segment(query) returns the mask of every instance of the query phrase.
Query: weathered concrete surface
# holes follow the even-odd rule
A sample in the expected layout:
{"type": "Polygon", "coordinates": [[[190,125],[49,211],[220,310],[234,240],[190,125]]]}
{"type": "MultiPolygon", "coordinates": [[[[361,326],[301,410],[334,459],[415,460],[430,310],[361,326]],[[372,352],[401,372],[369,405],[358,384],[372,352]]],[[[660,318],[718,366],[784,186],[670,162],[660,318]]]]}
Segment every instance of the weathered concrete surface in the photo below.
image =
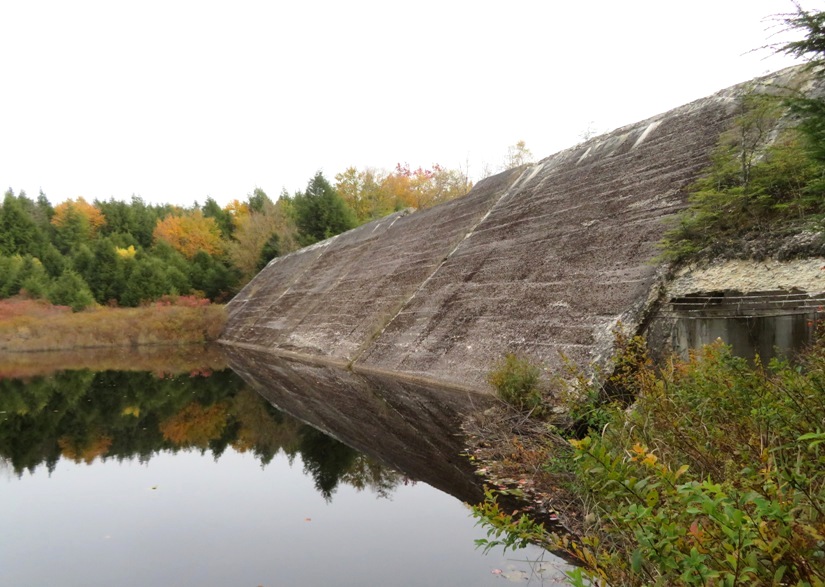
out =
{"type": "Polygon", "coordinates": [[[344,364],[354,360],[473,228],[518,175],[518,170],[501,175],[460,200],[414,214],[397,213],[284,257],[276,258],[228,305],[229,321],[221,340],[226,342],[251,344],[263,348],[291,351],[344,364]]]}
{"type": "MultiPolygon", "coordinates": [[[[747,89],[742,85],[617,130],[551,156],[534,166],[509,171],[479,183],[468,196],[419,213],[392,216],[272,262],[228,305],[230,316],[223,343],[351,366],[355,372],[388,374],[486,390],[485,373],[507,351],[523,352],[553,368],[560,365],[562,353],[582,366],[609,354],[614,326],[620,321],[632,329],[640,325],[657,292],[665,267],[651,263],[666,226],[665,220],[685,205],[685,189],[709,163],[709,154],[735,114],[737,98],[747,89]]],[[[799,70],[786,70],[762,80],[763,85],[792,86],[799,70]]]]}

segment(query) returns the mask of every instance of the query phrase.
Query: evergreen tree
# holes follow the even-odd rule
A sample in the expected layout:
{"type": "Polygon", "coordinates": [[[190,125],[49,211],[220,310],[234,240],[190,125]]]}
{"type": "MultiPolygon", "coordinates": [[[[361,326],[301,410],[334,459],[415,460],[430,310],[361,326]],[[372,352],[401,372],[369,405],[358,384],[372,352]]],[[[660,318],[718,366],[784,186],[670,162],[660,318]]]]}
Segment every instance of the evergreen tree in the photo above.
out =
{"type": "Polygon", "coordinates": [[[257,270],[260,271],[268,264],[271,259],[280,256],[281,252],[281,240],[278,233],[273,233],[262,248],[259,260],[257,270]]]}
{"type": "Polygon", "coordinates": [[[62,254],[70,254],[82,244],[89,242],[92,236],[92,227],[87,217],[83,214],[73,207],[68,207],[60,224],[55,227],[55,243],[62,254]]]}
{"type": "Polygon", "coordinates": [[[175,294],[180,293],[173,285],[173,280],[185,281],[185,277],[181,280],[174,269],[169,267],[157,258],[149,256],[140,256],[131,261],[127,266],[126,285],[120,299],[120,303],[125,306],[138,306],[140,303],[157,299],[166,294],[175,294]]]}
{"type": "Polygon", "coordinates": [[[53,244],[48,241],[42,248],[41,252],[39,257],[49,275],[54,278],[58,277],[63,272],[67,265],[67,260],[53,244]]]}
{"type": "Polygon", "coordinates": [[[223,301],[230,296],[237,281],[237,275],[218,259],[200,250],[193,258],[190,267],[189,275],[192,288],[201,292],[211,300],[223,301]]]}
{"type": "Polygon", "coordinates": [[[267,206],[273,205],[272,201],[262,189],[256,187],[251,195],[248,196],[248,203],[250,211],[255,212],[262,213],[267,206]]]}
{"type": "Polygon", "coordinates": [[[34,298],[42,298],[47,296],[51,284],[51,280],[46,270],[38,258],[30,257],[20,284],[21,290],[25,290],[26,294],[34,298]]]}
{"type": "Polygon", "coordinates": [[[71,307],[73,311],[77,312],[94,304],[94,297],[88,285],[78,273],[73,270],[67,269],[57,278],[48,291],[48,298],[51,303],[58,305],[62,305],[71,307]]]}
{"type": "Polygon", "coordinates": [[[334,187],[324,178],[323,174],[319,171],[309,182],[305,192],[296,194],[293,203],[296,221],[299,232],[299,242],[305,246],[331,237],[355,227],[357,224],[355,216],[344,200],[340,197],[334,187]]]}
{"type": "Polygon", "coordinates": [[[116,252],[116,247],[109,238],[103,238],[95,241],[92,252],[91,273],[87,281],[98,303],[104,304],[112,300],[119,300],[125,287],[123,268],[123,261],[116,252]]]}
{"type": "Polygon", "coordinates": [[[4,298],[16,295],[19,291],[23,268],[23,260],[20,255],[6,256],[0,255],[0,298],[4,298]]]}
{"type": "Polygon", "coordinates": [[[20,198],[14,196],[13,190],[7,190],[3,200],[3,204],[0,208],[0,254],[10,255],[14,254],[37,253],[41,240],[37,226],[26,209],[24,203],[27,199],[21,191],[20,198]]]}
{"type": "MultiPolygon", "coordinates": [[[[806,59],[814,76],[821,80],[825,77],[825,16],[825,12],[817,10],[804,10],[795,2],[796,12],[779,16],[779,20],[789,29],[799,31],[805,34],[804,38],[775,47],[775,51],[806,59]]],[[[810,155],[818,164],[825,165],[825,100],[820,96],[798,96],[789,100],[792,112],[800,117],[799,129],[805,138],[810,155]]],[[[820,190],[825,187],[820,181],[820,190]]]]}
{"type": "Polygon", "coordinates": [[[234,230],[234,225],[232,220],[232,216],[228,211],[221,208],[217,202],[212,198],[208,197],[202,209],[204,218],[213,218],[217,224],[223,238],[230,239],[234,230]]]}

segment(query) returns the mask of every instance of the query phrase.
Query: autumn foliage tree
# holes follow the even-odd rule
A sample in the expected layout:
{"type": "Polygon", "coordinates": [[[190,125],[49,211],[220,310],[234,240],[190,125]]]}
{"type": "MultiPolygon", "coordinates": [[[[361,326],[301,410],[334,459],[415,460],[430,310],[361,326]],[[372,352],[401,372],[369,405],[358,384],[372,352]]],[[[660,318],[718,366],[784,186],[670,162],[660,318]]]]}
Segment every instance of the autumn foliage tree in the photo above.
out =
{"type": "Polygon", "coordinates": [[[503,165],[503,169],[510,169],[534,162],[533,161],[533,155],[529,148],[527,148],[525,140],[519,140],[516,144],[509,147],[503,165]]]}
{"type": "Polygon", "coordinates": [[[419,167],[414,169],[407,163],[397,165],[392,172],[379,171],[369,168],[359,171],[354,166],[336,175],[336,188],[343,199],[356,213],[359,223],[366,222],[406,208],[424,209],[467,194],[473,185],[462,171],[451,169],[435,164],[430,168],[419,167]]]}
{"type": "Polygon", "coordinates": [[[339,194],[354,212],[359,223],[364,223],[388,215],[396,210],[396,203],[387,191],[383,187],[383,183],[387,176],[385,172],[370,168],[359,170],[355,167],[349,167],[343,172],[336,174],[335,179],[335,187],[339,194]]]}
{"type": "Polygon", "coordinates": [[[191,260],[200,250],[212,255],[220,254],[223,249],[220,229],[214,218],[204,216],[200,209],[185,213],[172,215],[158,221],[153,233],[155,240],[163,240],[187,258],[191,260]]]}
{"type": "Polygon", "coordinates": [[[220,437],[226,427],[228,412],[226,405],[219,403],[207,407],[197,403],[193,402],[174,415],[161,422],[159,426],[161,433],[165,439],[177,446],[192,446],[206,449],[211,441],[220,437]]]}
{"type": "Polygon", "coordinates": [[[63,226],[68,222],[71,215],[74,212],[85,218],[88,223],[92,235],[96,233],[106,222],[104,215],[98,207],[89,203],[82,197],[79,197],[75,200],[69,199],[54,208],[54,214],[51,219],[52,225],[59,228],[63,226]]]}
{"type": "Polygon", "coordinates": [[[243,280],[249,280],[261,269],[264,256],[266,262],[275,256],[295,250],[299,247],[297,240],[297,230],[289,209],[291,204],[288,198],[283,198],[275,202],[268,198],[262,190],[256,190],[249,198],[248,203],[234,202],[226,209],[231,211],[234,226],[232,239],[228,245],[228,255],[233,265],[241,274],[243,280]]]}
{"type": "Polygon", "coordinates": [[[428,169],[420,167],[413,170],[408,164],[397,164],[395,171],[384,180],[385,189],[397,200],[396,208],[411,207],[418,209],[424,209],[466,194],[471,189],[472,185],[461,171],[447,169],[437,164],[428,169]]]}
{"type": "Polygon", "coordinates": [[[68,200],[55,207],[51,222],[56,231],[58,248],[65,253],[70,251],[82,243],[87,243],[95,237],[101,227],[105,225],[105,218],[99,208],[88,203],[84,198],[80,197],[75,200],[68,200]]]}

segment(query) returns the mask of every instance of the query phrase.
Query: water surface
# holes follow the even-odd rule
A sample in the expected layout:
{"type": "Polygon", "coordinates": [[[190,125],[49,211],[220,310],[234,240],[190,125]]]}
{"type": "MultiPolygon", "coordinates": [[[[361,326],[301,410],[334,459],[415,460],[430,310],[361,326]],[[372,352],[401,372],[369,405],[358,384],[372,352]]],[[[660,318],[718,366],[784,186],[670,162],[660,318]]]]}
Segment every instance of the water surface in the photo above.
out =
{"type": "MultiPolygon", "coordinates": [[[[430,472],[420,470],[421,462],[461,444],[450,431],[441,439],[424,437],[427,427],[420,427],[416,442],[405,447],[408,429],[381,439],[378,428],[344,422],[343,429],[360,428],[381,451],[360,451],[277,409],[248,384],[213,358],[201,359],[192,354],[190,361],[161,364],[151,371],[110,370],[125,365],[107,362],[108,370],[43,368],[49,374],[38,374],[29,361],[22,378],[11,377],[13,369],[0,370],[0,522],[0,585],[453,585],[554,584],[559,575],[554,557],[537,549],[484,555],[473,545],[484,533],[470,516],[461,495],[479,492],[458,455],[444,455],[448,462],[431,462],[430,472]],[[396,463],[412,464],[412,469],[401,470],[396,463]]],[[[369,416],[372,405],[360,404],[368,419],[383,421],[401,409],[387,404],[384,415],[369,416]]],[[[331,407],[343,420],[345,411],[331,407]]]]}

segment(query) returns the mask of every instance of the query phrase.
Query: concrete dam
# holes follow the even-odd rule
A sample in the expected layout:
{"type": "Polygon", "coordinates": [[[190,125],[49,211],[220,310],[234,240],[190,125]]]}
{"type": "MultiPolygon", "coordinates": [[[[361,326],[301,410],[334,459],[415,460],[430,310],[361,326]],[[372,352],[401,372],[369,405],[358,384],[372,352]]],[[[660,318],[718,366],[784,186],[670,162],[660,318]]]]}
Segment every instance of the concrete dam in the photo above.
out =
{"type": "Polygon", "coordinates": [[[722,268],[687,270],[674,277],[669,266],[653,262],[669,219],[686,205],[687,189],[709,164],[711,151],[736,117],[738,100],[745,92],[798,85],[802,70],[792,68],[724,91],[576,145],[531,165],[513,169],[478,182],[468,195],[423,211],[399,212],[272,261],[228,305],[229,320],[221,340],[235,355],[278,356],[316,383],[333,368],[345,368],[351,377],[403,381],[483,392],[490,390],[485,378],[492,365],[509,351],[524,354],[553,370],[562,366],[562,355],[581,366],[605,360],[612,351],[614,329],[620,324],[633,332],[645,329],[654,311],[672,297],[682,299],[716,290],[802,292],[806,295],[825,291],[821,258],[802,271],[783,264],[742,270],[753,283],[733,277],[722,268]]]}

